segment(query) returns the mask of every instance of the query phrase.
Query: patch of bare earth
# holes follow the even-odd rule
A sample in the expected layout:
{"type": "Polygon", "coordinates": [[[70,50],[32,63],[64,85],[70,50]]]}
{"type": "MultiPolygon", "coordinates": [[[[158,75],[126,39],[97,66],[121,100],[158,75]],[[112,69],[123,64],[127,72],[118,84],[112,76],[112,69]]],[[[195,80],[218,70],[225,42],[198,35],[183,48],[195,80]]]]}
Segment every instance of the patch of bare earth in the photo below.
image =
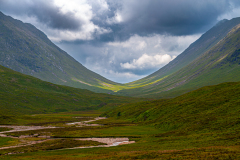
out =
{"type": "Polygon", "coordinates": [[[88,123],[103,119],[106,119],[106,117],[99,117],[95,118],[96,119],[86,121],[78,122],[67,123],[67,125],[73,125],[86,126],[98,126],[101,124],[88,124],[88,123]]]}

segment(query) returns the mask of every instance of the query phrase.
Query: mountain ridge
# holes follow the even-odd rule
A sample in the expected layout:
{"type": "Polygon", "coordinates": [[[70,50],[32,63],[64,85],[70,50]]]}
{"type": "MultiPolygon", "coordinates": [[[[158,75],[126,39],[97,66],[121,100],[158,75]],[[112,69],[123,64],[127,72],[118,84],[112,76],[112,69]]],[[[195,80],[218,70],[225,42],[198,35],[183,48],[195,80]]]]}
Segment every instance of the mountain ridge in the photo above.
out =
{"type": "MultiPolygon", "coordinates": [[[[57,84],[70,86],[90,90],[96,92],[108,93],[112,94],[128,96],[163,98],[176,96],[205,85],[210,85],[223,82],[227,78],[216,81],[209,79],[213,83],[207,83],[202,79],[197,79],[204,82],[202,83],[191,82],[188,87],[185,83],[190,80],[182,77],[186,76],[195,77],[194,75],[190,76],[190,71],[199,67],[191,64],[219,44],[231,31],[236,25],[240,24],[240,18],[235,18],[231,20],[223,20],[218,23],[188,47],[188,48],[172,61],[162,68],[150,75],[146,77],[136,81],[124,84],[113,82],[89,70],[51,42],[43,32],[37,29],[32,24],[27,24],[0,13],[0,65],[2,65],[25,74],[31,75],[41,79],[47,81],[57,84]]],[[[239,79],[231,79],[235,81],[239,79]]]]}
{"type": "MultiPolygon", "coordinates": [[[[218,46],[219,44],[224,45],[225,42],[230,43],[223,40],[227,37],[231,36],[230,38],[236,39],[236,36],[240,36],[239,34],[236,34],[236,28],[240,23],[240,18],[235,18],[231,20],[224,20],[220,22],[215,26],[203,35],[196,41],[192,44],[181,54],[175,59],[165,66],[158,71],[147,77],[129,84],[127,85],[137,85],[137,83],[142,84],[146,84],[141,87],[135,89],[131,89],[131,88],[119,91],[117,94],[122,95],[146,97],[150,97],[150,95],[158,98],[171,97],[179,95],[206,85],[213,85],[219,83],[226,82],[226,78],[219,79],[214,82],[214,79],[209,79],[213,83],[206,83],[203,78],[198,80],[203,82],[195,85],[191,84],[186,84],[187,79],[183,77],[186,76],[194,69],[196,69],[199,67],[196,65],[190,65],[195,63],[200,57],[207,54],[211,51],[213,52],[214,47],[218,46]],[[185,66],[183,67],[176,65],[178,69],[175,71],[172,70],[174,69],[173,64],[177,64],[179,61],[178,59],[185,61],[185,66]],[[199,51],[199,55],[192,51],[194,45],[199,44],[199,43],[206,47],[201,47],[197,48],[199,51]],[[186,51],[190,51],[189,54],[193,54],[193,59],[188,59],[180,58],[186,56],[186,51]],[[207,40],[210,36],[214,36],[213,40],[207,43],[203,40],[207,40]],[[175,88],[180,88],[184,85],[187,86],[186,88],[182,87],[182,92],[181,89],[176,90],[175,88]],[[221,29],[219,32],[219,27],[226,32],[221,33],[221,29]],[[236,35],[230,34],[234,31],[236,35]],[[216,32],[219,33],[217,37],[215,34],[216,32]]],[[[236,76],[235,78],[229,79],[227,81],[236,81],[240,80],[240,77],[236,76]]],[[[222,48],[223,51],[229,50],[233,46],[226,46],[225,44],[226,48],[222,48]]],[[[200,63],[205,63],[206,59],[202,58],[200,63]]],[[[214,56],[213,59],[208,61],[209,63],[214,60],[214,56]]],[[[236,46],[238,42],[233,41],[236,46]]],[[[184,65],[181,61],[180,65],[184,65]]],[[[222,55],[227,54],[223,52],[222,55]]],[[[216,73],[220,74],[217,70],[216,73]]],[[[217,76],[216,74],[212,73],[213,74],[217,76]]]]}
{"type": "MultiPolygon", "coordinates": [[[[151,97],[147,95],[150,94],[156,98],[164,98],[169,96],[168,93],[160,95],[153,95],[159,93],[155,91],[154,94],[151,94],[151,90],[159,89],[159,92],[164,92],[157,86],[162,84],[165,81],[169,81],[169,77],[178,71],[187,66],[206,52],[212,48],[220,42],[236,25],[240,24],[240,18],[234,18],[230,20],[223,19],[225,20],[220,21],[214,26],[200,37],[199,39],[194,42],[184,51],[173,60],[166,65],[162,68],[150,75],[144,78],[128,83],[121,85],[112,85],[111,87],[105,86],[105,89],[114,90],[114,94],[118,95],[142,97],[146,96],[151,97]]],[[[180,85],[185,82],[178,82],[174,85],[180,85]]],[[[185,90],[184,92],[180,92],[173,96],[179,95],[186,92],[185,90]]],[[[167,89],[171,91],[171,88],[167,89]]],[[[203,86],[198,86],[201,87],[203,86]]]]}
{"type": "MultiPolygon", "coordinates": [[[[230,30],[238,24],[240,23],[240,18],[234,18],[231,20],[227,20],[225,19],[220,21],[214,26],[200,37],[199,39],[194,42],[178,56],[172,61],[170,62],[162,68],[146,77],[142,79],[141,80],[156,76],[159,77],[159,73],[161,78],[174,72],[175,71],[180,69],[188,64],[205,52],[216,44],[223,38],[227,35],[230,30]],[[186,61],[188,62],[183,62],[184,60],[185,59],[181,57],[185,57],[188,56],[189,55],[194,57],[189,60],[186,61]],[[197,54],[192,54],[192,52],[197,52],[197,54]],[[169,73],[165,73],[169,70],[170,70],[169,73]],[[198,48],[195,47],[198,46],[198,48]],[[213,38],[208,38],[211,37],[213,38]]],[[[134,82],[129,82],[132,83],[134,82]]]]}
{"type": "Polygon", "coordinates": [[[2,65],[25,74],[34,76],[43,80],[58,84],[87,89],[97,92],[103,92],[107,93],[112,91],[102,89],[103,83],[111,84],[120,85],[105,78],[96,73],[89,70],[70,56],[66,52],[62,50],[49,40],[45,34],[32,25],[28,23],[24,23],[9,16],[5,16],[4,14],[0,12],[0,65],[2,65]]]}

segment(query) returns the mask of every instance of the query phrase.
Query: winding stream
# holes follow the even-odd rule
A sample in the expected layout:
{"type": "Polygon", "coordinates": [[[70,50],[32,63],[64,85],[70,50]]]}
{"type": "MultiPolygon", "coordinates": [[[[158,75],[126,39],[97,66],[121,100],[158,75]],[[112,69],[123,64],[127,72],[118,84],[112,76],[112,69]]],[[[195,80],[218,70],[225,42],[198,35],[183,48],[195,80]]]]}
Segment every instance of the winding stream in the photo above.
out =
{"type": "MultiPolygon", "coordinates": [[[[50,126],[46,127],[42,126],[18,126],[4,125],[0,125],[0,127],[11,128],[12,128],[12,130],[0,132],[0,137],[5,137],[16,138],[22,140],[23,140],[23,138],[35,137],[42,138],[47,138],[44,140],[34,141],[30,141],[17,145],[14,146],[0,147],[0,150],[20,147],[32,145],[54,139],[49,136],[39,136],[38,134],[32,135],[27,135],[29,136],[24,135],[17,137],[9,136],[5,134],[7,133],[23,131],[36,130],[55,128],[60,128],[58,127],[50,126]]],[[[135,143],[135,141],[129,141],[129,138],[100,138],[95,137],[91,138],[77,138],[74,140],[91,141],[96,141],[101,143],[105,143],[107,145],[90,146],[80,147],[68,148],[64,148],[67,149],[76,149],[85,148],[104,147],[111,147],[120,145],[127,144],[135,143]]],[[[94,119],[86,121],[78,122],[67,123],[67,125],[76,125],[77,127],[88,126],[98,126],[101,124],[88,124],[88,123],[103,119],[106,119],[106,117],[98,117],[94,119]]]]}

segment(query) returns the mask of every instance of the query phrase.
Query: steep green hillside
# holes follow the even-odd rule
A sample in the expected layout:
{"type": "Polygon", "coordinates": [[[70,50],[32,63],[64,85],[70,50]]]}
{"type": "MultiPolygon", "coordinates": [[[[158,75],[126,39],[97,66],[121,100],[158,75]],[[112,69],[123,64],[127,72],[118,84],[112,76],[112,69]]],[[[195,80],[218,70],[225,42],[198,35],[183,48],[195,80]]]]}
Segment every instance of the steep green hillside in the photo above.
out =
{"type": "MultiPolygon", "coordinates": [[[[157,143],[161,151],[164,150],[177,150],[181,152],[175,152],[169,153],[172,157],[168,159],[239,159],[239,153],[235,152],[235,151],[239,150],[240,122],[240,82],[227,82],[214,86],[207,86],[175,98],[171,99],[165,99],[124,105],[106,113],[102,116],[114,117],[110,119],[125,120],[133,123],[137,123],[143,126],[152,126],[159,129],[159,133],[152,136],[152,143],[157,143]],[[217,150],[221,147],[221,151],[217,150]],[[184,148],[186,150],[180,150],[184,148]]],[[[164,154],[159,154],[159,158],[164,156],[164,154]]],[[[145,153],[141,153],[141,155],[150,155],[145,153]]]]}
{"type": "Polygon", "coordinates": [[[197,58],[187,65],[181,69],[175,72],[157,80],[149,84],[143,85],[143,87],[133,89],[129,89],[123,90],[118,92],[118,94],[134,96],[149,97],[159,97],[157,98],[166,97],[174,97],[198,88],[202,87],[202,86],[218,84],[224,82],[240,81],[239,55],[240,43],[239,36],[240,38],[240,32],[239,25],[237,25],[222,39],[215,45],[202,54],[197,58]]]}
{"type": "Polygon", "coordinates": [[[116,106],[123,103],[127,103],[136,101],[140,101],[140,99],[116,96],[100,93],[96,93],[86,90],[73,88],[65,86],[57,85],[47,82],[41,80],[33,77],[22,74],[4,67],[0,65],[0,111],[0,120],[4,119],[8,115],[36,114],[39,113],[48,113],[63,112],[72,111],[95,110],[100,109],[104,107],[116,106]]]}
{"type": "MultiPolygon", "coordinates": [[[[83,149],[72,149],[50,150],[48,146],[53,146],[60,143],[53,142],[45,144],[45,143],[29,146],[0,150],[0,155],[1,159],[40,159],[38,160],[53,159],[67,160],[82,159],[86,160],[93,159],[129,159],[133,160],[138,159],[208,159],[240,159],[240,127],[239,123],[240,103],[240,82],[232,82],[218,85],[205,87],[178,97],[171,99],[166,99],[128,104],[123,105],[102,115],[110,117],[93,123],[105,124],[98,126],[90,126],[78,127],[74,126],[49,129],[25,131],[21,132],[8,133],[8,135],[16,136],[27,135],[43,135],[47,134],[58,139],[63,138],[67,140],[83,137],[127,137],[132,141],[136,143],[110,147],[103,147],[83,149]]],[[[0,145],[9,145],[10,139],[2,139],[0,145]]],[[[35,115],[38,116],[45,116],[43,115],[35,115]]]]}
{"type": "Polygon", "coordinates": [[[127,119],[128,121],[135,122],[152,125],[160,129],[164,132],[169,132],[172,134],[176,134],[185,135],[198,132],[218,132],[223,133],[224,131],[228,132],[235,131],[235,132],[240,131],[239,119],[240,107],[240,82],[227,82],[214,86],[207,86],[175,98],[171,99],[166,99],[144,102],[123,105],[118,107],[103,114],[103,116],[114,117],[118,119],[127,119]]]}
{"type": "Polygon", "coordinates": [[[57,84],[65,85],[79,88],[88,89],[97,92],[103,92],[107,93],[112,91],[101,89],[106,85],[112,85],[110,84],[120,85],[109,80],[89,70],[83,66],[75,60],[65,52],[59,48],[50,41],[45,34],[30,24],[24,23],[20,21],[7,16],[0,12],[0,65],[7,67],[16,71],[36,77],[41,79],[47,81],[57,84]]]}

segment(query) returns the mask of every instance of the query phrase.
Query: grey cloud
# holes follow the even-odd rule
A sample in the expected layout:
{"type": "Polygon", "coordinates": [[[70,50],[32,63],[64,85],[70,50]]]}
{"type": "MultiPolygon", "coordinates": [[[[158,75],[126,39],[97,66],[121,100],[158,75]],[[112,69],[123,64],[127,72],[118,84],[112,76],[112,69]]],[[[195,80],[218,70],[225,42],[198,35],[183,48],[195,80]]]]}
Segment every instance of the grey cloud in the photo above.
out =
{"type": "MultiPolygon", "coordinates": [[[[89,22],[100,28],[107,29],[111,31],[101,34],[97,32],[89,32],[90,38],[83,38],[63,39],[69,35],[63,37],[62,42],[57,44],[64,50],[65,50],[77,60],[88,68],[106,77],[119,82],[124,82],[134,80],[158,70],[162,65],[150,68],[136,69],[128,69],[121,67],[120,63],[132,63],[134,59],[138,59],[145,53],[151,56],[158,54],[168,54],[172,57],[181,53],[194,39],[186,40],[184,37],[179,43],[177,37],[188,35],[200,34],[205,32],[217,23],[218,17],[231,11],[235,8],[240,6],[240,0],[117,0],[105,0],[108,4],[108,10],[103,10],[98,4],[96,0],[89,0],[85,2],[92,6],[91,10],[93,14],[92,19],[90,18],[89,22]],[[130,39],[137,35],[142,36],[144,40],[153,37],[152,41],[148,42],[148,46],[142,50],[136,50],[137,44],[132,43],[135,39],[130,42],[130,47],[126,48],[121,45],[109,45],[110,42],[117,43],[126,42],[127,45],[130,39]],[[155,47],[157,39],[153,38],[157,35],[164,35],[168,38],[161,37],[160,49],[155,47]],[[122,17],[122,21],[118,23],[113,21],[116,13],[119,13],[122,17]],[[135,78],[125,78],[126,74],[132,74],[135,78]],[[175,38],[171,38],[172,34],[175,38]]],[[[57,30],[65,31],[70,29],[72,34],[86,31],[80,28],[84,22],[77,18],[74,13],[68,12],[63,14],[58,7],[54,5],[53,0],[23,0],[16,2],[16,0],[0,0],[0,10],[7,14],[21,16],[24,22],[24,16],[35,17],[40,23],[49,27],[48,33],[57,30]]],[[[54,35],[59,36],[57,31],[54,35]]]]}
{"type": "Polygon", "coordinates": [[[103,43],[96,45],[92,45],[92,43],[86,43],[82,44],[65,42],[57,43],[61,48],[66,51],[77,60],[89,69],[102,75],[112,80],[120,82],[127,82],[141,78],[157,70],[161,67],[167,63],[158,64],[155,66],[151,65],[145,66],[146,63],[143,63],[143,68],[139,67],[135,68],[124,68],[121,64],[129,63],[132,64],[134,59],[137,60],[144,54],[151,56],[167,54],[172,57],[176,56],[182,51],[193,41],[200,37],[198,36],[200,35],[184,37],[178,38],[180,37],[162,36],[157,35],[150,37],[145,37],[135,36],[131,37],[128,41],[124,42],[103,43]],[[126,78],[126,73],[132,74],[132,77],[126,78]],[[146,43],[145,47],[139,47],[142,42],[146,43]]]}
{"type": "Polygon", "coordinates": [[[75,18],[74,13],[68,12],[69,13],[64,13],[60,12],[60,8],[54,5],[52,0],[44,1],[31,1],[23,0],[18,3],[17,4],[15,0],[1,0],[0,3],[0,10],[1,10],[14,15],[21,16],[19,15],[31,17],[36,17],[38,21],[46,25],[51,28],[55,29],[68,30],[78,30],[81,26],[81,21],[78,20],[80,19],[75,18]]]}
{"type": "MultiPolygon", "coordinates": [[[[203,0],[199,1],[187,0],[150,0],[146,1],[132,0],[130,1],[126,0],[122,1],[122,10],[121,8],[120,13],[125,21],[121,24],[121,28],[122,29],[118,30],[119,35],[132,34],[136,34],[144,36],[154,33],[159,33],[161,34],[166,33],[174,35],[188,35],[196,33],[200,33],[204,31],[217,22],[217,17],[223,13],[231,10],[232,1],[226,0],[203,0]]],[[[237,1],[233,1],[234,5],[238,5],[237,1]]]]}
{"type": "Polygon", "coordinates": [[[49,5],[45,3],[41,2],[31,8],[28,12],[29,16],[34,15],[38,18],[39,21],[46,24],[52,28],[58,29],[77,30],[80,28],[81,24],[78,19],[75,18],[73,13],[69,12],[64,14],[60,12],[59,8],[54,6],[49,5]]]}
{"type": "MultiPolygon", "coordinates": [[[[89,0],[88,3],[92,6],[92,10],[94,14],[91,21],[97,26],[111,30],[112,32],[103,34],[93,33],[92,32],[94,39],[89,42],[93,44],[100,42],[124,41],[130,38],[132,35],[137,34],[141,36],[150,36],[153,34],[187,35],[202,33],[209,29],[212,26],[217,23],[217,18],[221,15],[232,10],[235,7],[239,7],[240,1],[236,0],[200,0],[196,1],[192,0],[133,0],[122,0],[118,1],[112,0],[106,0],[109,9],[102,11],[97,2],[93,0],[89,0]],[[121,23],[108,23],[109,19],[115,18],[114,17],[117,12],[122,16],[123,20],[121,23]]],[[[21,3],[18,3],[14,0],[0,0],[0,10],[17,15],[21,15],[35,16],[38,21],[54,29],[69,30],[77,31],[81,30],[81,26],[84,22],[76,18],[73,13],[69,12],[63,14],[58,7],[54,5],[53,0],[44,1],[46,0],[21,0],[21,3]]],[[[85,41],[75,41],[82,43],[85,41]]]]}
{"type": "MultiPolygon", "coordinates": [[[[106,34],[98,35],[94,35],[95,39],[90,41],[93,44],[101,42],[124,41],[128,39],[135,34],[142,36],[151,36],[154,34],[167,34],[180,36],[183,35],[189,35],[202,33],[206,31],[210,28],[217,23],[219,16],[227,12],[229,12],[235,7],[240,7],[240,1],[236,0],[203,0],[199,1],[189,0],[150,0],[146,1],[134,0],[123,0],[119,1],[111,0],[107,0],[109,6],[109,10],[103,13],[95,15],[92,20],[93,23],[103,28],[109,28],[112,32],[106,34]],[[123,22],[117,23],[107,23],[108,20],[113,18],[118,11],[123,18],[123,22]]],[[[93,5],[93,12],[97,14],[97,7],[93,5]]]]}

